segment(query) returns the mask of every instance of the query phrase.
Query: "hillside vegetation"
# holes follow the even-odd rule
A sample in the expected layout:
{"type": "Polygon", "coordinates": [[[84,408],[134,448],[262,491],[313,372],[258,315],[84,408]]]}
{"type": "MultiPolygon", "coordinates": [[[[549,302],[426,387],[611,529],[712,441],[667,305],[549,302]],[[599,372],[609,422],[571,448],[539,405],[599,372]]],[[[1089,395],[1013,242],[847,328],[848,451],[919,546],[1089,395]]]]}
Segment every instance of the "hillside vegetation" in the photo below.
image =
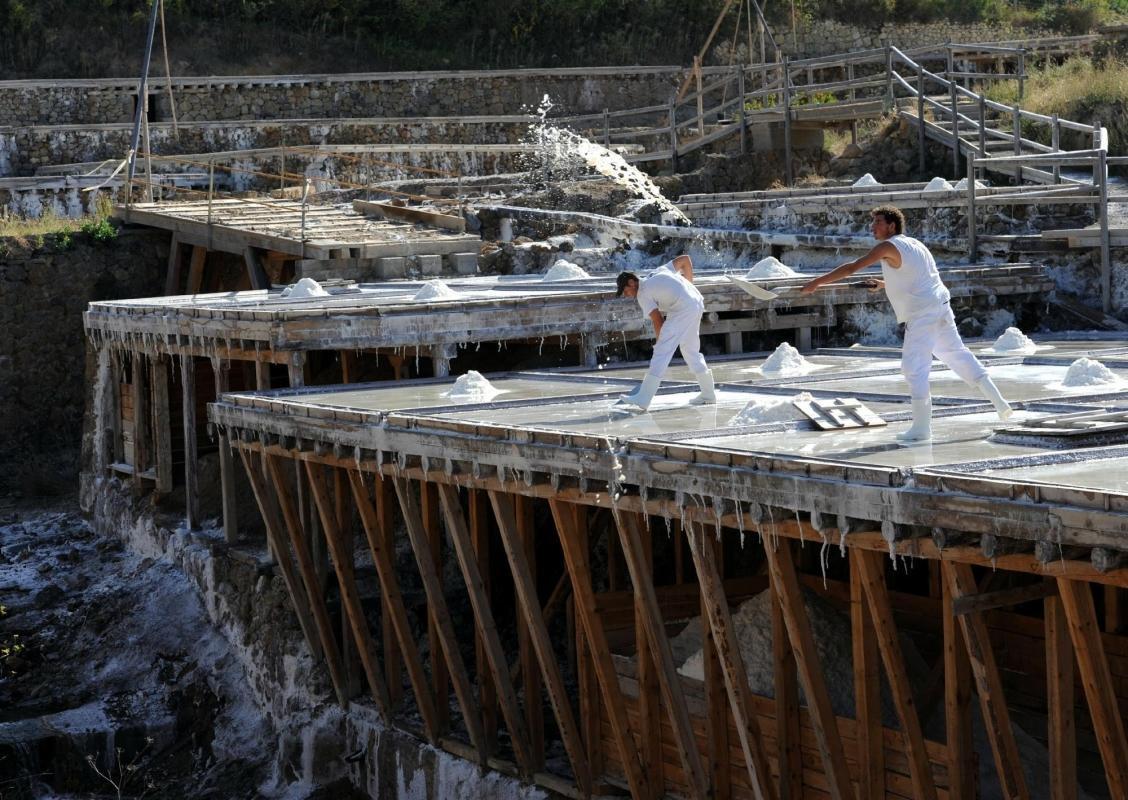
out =
{"type": "MultiPolygon", "coordinates": [[[[165,0],[167,37],[173,74],[247,74],[426,69],[538,67],[632,64],[687,64],[703,43],[725,0],[493,0],[487,4],[454,0],[165,0]]],[[[7,78],[132,76],[139,69],[150,0],[0,0],[0,75],[7,78]]],[[[940,20],[1005,22],[1071,32],[1084,31],[1128,9],[1128,0],[795,0],[796,20],[833,19],[877,27],[892,21],[914,22],[940,20]]],[[[791,2],[766,2],[770,24],[781,34],[791,29],[791,2]]],[[[718,45],[733,37],[736,3],[716,39],[718,45]]],[[[159,43],[153,73],[162,72],[159,43]]]]}

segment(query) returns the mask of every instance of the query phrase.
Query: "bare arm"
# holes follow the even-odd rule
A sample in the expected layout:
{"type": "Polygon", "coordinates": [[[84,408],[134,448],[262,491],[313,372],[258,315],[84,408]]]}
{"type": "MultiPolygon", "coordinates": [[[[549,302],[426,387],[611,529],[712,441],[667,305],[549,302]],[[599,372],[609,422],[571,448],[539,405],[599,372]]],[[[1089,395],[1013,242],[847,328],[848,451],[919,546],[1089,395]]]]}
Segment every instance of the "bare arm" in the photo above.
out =
{"type": "Polygon", "coordinates": [[[826,285],[850,276],[864,268],[878,263],[884,259],[894,268],[900,268],[900,255],[895,245],[886,241],[878,244],[866,254],[854,261],[843,264],[831,271],[812,280],[799,289],[804,294],[810,294],[822,286],[826,285]]]}
{"type": "Polygon", "coordinates": [[[660,335],[662,327],[664,323],[664,319],[660,311],[656,309],[650,312],[649,316],[655,331],[655,338],[657,339],[660,335]]]}
{"type": "Polygon", "coordinates": [[[680,255],[675,258],[672,263],[675,270],[683,276],[688,281],[692,283],[694,279],[693,263],[691,257],[687,255],[680,255]]]}

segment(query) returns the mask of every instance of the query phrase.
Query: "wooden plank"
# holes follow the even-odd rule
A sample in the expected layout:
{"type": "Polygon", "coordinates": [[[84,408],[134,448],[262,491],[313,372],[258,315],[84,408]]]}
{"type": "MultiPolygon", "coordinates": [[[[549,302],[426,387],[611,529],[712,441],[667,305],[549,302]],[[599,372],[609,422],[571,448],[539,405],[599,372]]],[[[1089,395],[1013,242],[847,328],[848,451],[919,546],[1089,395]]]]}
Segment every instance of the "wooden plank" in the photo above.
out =
{"type": "MultiPolygon", "coordinates": [[[[529,646],[535,655],[554,715],[580,791],[585,794],[591,791],[592,777],[579,729],[555,654],[547,625],[542,613],[524,531],[520,507],[514,509],[507,495],[492,491],[488,495],[497,521],[500,538],[510,566],[521,619],[529,641],[529,646]]],[[[529,682],[526,676],[526,706],[530,703],[529,682]]],[[[543,720],[539,734],[543,738],[543,720]]],[[[539,706],[539,692],[536,701],[539,706]]]]}
{"type": "Polygon", "coordinates": [[[769,589],[771,596],[773,659],[773,677],[778,771],[780,775],[780,797],[795,800],[802,797],[803,790],[799,695],[795,663],[777,590],[769,589]]]}
{"type": "Polygon", "coordinates": [[[182,396],[183,448],[184,455],[185,479],[184,493],[185,501],[186,525],[189,530],[197,529],[200,520],[199,516],[196,415],[195,364],[194,358],[190,356],[180,356],[180,371],[182,396]]]}
{"type": "Polygon", "coordinates": [[[857,722],[857,758],[859,765],[859,800],[880,800],[885,797],[885,762],[878,649],[872,622],[866,608],[866,598],[862,582],[860,558],[862,551],[850,550],[850,571],[851,613],[855,700],[855,714],[857,722]]]}
{"type": "Polygon", "coordinates": [[[1076,730],[1074,708],[1074,660],[1068,624],[1060,597],[1048,597],[1044,606],[1044,618],[1046,653],[1047,708],[1047,745],[1050,766],[1049,775],[1051,800],[1076,800],[1078,795],[1076,730]]]}
{"type": "MultiPolygon", "coordinates": [[[[449,729],[449,715],[448,700],[450,689],[449,673],[439,645],[439,623],[434,610],[428,604],[428,640],[431,652],[431,681],[435,698],[436,726],[442,733],[449,729]]],[[[424,534],[427,538],[431,549],[435,571],[441,576],[443,569],[444,536],[439,516],[438,499],[435,484],[422,480],[419,484],[420,494],[420,509],[424,534]]]]}
{"type": "Polygon", "coordinates": [[[975,757],[971,709],[971,669],[966,648],[960,635],[958,619],[952,610],[953,599],[950,583],[943,579],[943,565],[937,563],[941,576],[943,643],[943,668],[946,740],[948,752],[947,765],[950,796],[957,798],[975,798],[978,781],[977,771],[974,764],[975,757]]]}
{"type": "Polygon", "coordinates": [[[173,463],[171,439],[172,425],[170,406],[170,358],[166,353],[154,357],[151,363],[151,378],[152,412],[154,437],[153,456],[156,479],[156,493],[167,494],[173,490],[174,484],[173,463]]]}
{"type": "MultiPolygon", "coordinates": [[[[492,671],[488,663],[489,654],[485,635],[480,626],[475,626],[475,664],[479,695],[479,702],[486,739],[492,755],[496,752],[498,727],[498,701],[497,690],[492,679],[492,671]]],[[[484,493],[470,488],[468,492],[469,518],[469,534],[478,570],[481,574],[485,608],[490,609],[491,580],[489,575],[490,555],[489,527],[486,512],[487,506],[484,493]]],[[[440,505],[445,509],[442,495],[440,491],[440,505]]]]}
{"type": "Polygon", "coordinates": [[[389,537],[393,532],[388,515],[388,484],[385,478],[376,477],[378,501],[373,505],[362,473],[353,469],[349,472],[349,482],[364,532],[380,586],[381,607],[385,609],[385,638],[384,659],[387,675],[393,674],[388,666],[394,660],[396,664],[395,675],[399,675],[399,653],[403,653],[403,657],[426,734],[432,745],[439,741],[439,725],[429,684],[407,614],[394,560],[396,552],[394,540],[389,537]],[[389,656],[388,639],[393,640],[394,647],[389,656]],[[380,492],[386,495],[383,503],[379,499],[380,492]]]}
{"type": "Polygon", "coordinates": [[[277,455],[268,454],[265,459],[267,471],[273,484],[275,494],[305,588],[322,651],[339,704],[343,708],[347,707],[348,700],[342,665],[337,645],[333,635],[333,629],[314,564],[302,535],[303,528],[288,487],[289,482],[281,467],[286,460],[277,455]]]}
{"type": "MultiPolygon", "coordinates": [[[[373,699],[385,720],[390,722],[390,705],[386,687],[355,580],[353,554],[346,546],[336,510],[333,494],[326,480],[324,466],[307,460],[304,464],[315,506],[319,513],[337,577],[342,606],[354,639],[373,699]]],[[[437,741],[433,708],[427,683],[402,604],[402,598],[397,595],[399,616],[397,620],[397,633],[409,639],[416,669],[411,674],[415,687],[420,714],[423,718],[428,737],[432,744],[437,741]]],[[[370,516],[364,520],[366,533],[374,520],[374,509],[366,503],[370,516]]],[[[382,594],[386,591],[381,581],[382,594]]]]}
{"type": "MultiPolygon", "coordinates": [[[[225,542],[234,543],[238,540],[238,505],[236,495],[233,453],[227,433],[222,428],[217,437],[220,462],[220,477],[222,520],[225,542]]],[[[229,391],[229,362],[222,359],[212,359],[217,398],[229,391]]]]}
{"type": "MultiPolygon", "coordinates": [[[[1008,797],[1025,799],[1029,796],[1002,687],[1002,683],[991,646],[990,637],[981,614],[968,614],[958,616],[977,689],[984,721],[1003,793],[1008,797]]],[[[946,561],[943,566],[953,603],[960,598],[977,593],[971,566],[946,561]]]]}
{"type": "Polygon", "coordinates": [[[186,287],[186,294],[192,295],[199,294],[202,285],[204,268],[208,249],[202,246],[194,246],[191,254],[186,287]]]}
{"type": "MultiPolygon", "coordinates": [[[[530,739],[530,749],[535,770],[544,769],[545,749],[541,672],[532,638],[531,625],[525,613],[520,613],[517,620],[520,673],[524,689],[526,724],[530,739]]],[[[525,555],[523,566],[530,578],[532,603],[529,612],[538,612],[536,539],[532,499],[518,494],[514,499],[513,509],[516,538],[525,555]]],[[[516,595],[516,578],[514,578],[517,608],[521,609],[520,597],[516,595]]],[[[498,520],[499,534],[501,523],[495,508],[495,516],[498,520]]],[[[495,499],[490,495],[491,505],[495,499]]]]}
{"type": "MultiPolygon", "coordinates": [[[[702,660],[706,707],[706,737],[708,757],[708,776],[710,780],[710,796],[719,800],[728,800],[732,795],[732,761],[729,742],[729,716],[724,677],[715,640],[707,628],[702,633],[702,660]]],[[[715,563],[722,565],[723,552],[719,540],[706,534],[703,538],[702,546],[713,548],[715,563]]],[[[701,594],[702,611],[701,618],[707,619],[705,594],[701,594]]]]}
{"type": "Polygon", "coordinates": [[[266,290],[270,288],[270,284],[263,265],[261,252],[256,247],[248,246],[243,251],[244,260],[246,265],[249,284],[252,290],[266,290]]]}
{"type": "Polygon", "coordinates": [[[485,659],[518,762],[523,774],[530,777],[533,773],[533,763],[529,747],[529,740],[514,688],[509,676],[505,654],[490,605],[488,589],[482,573],[482,565],[478,560],[480,552],[463,513],[457,489],[449,484],[443,484],[438,487],[440,503],[458,562],[461,568],[474,615],[476,627],[485,653],[485,659]]]}
{"type": "Polygon", "coordinates": [[[184,258],[180,240],[176,232],[172,232],[171,237],[166,272],[166,277],[163,295],[167,296],[179,294],[179,287],[184,258]]]}
{"type": "Polygon", "coordinates": [[[1064,615],[1068,623],[1082,686],[1085,692],[1096,738],[1103,762],[1110,795],[1114,797],[1128,797],[1128,743],[1113,681],[1101,637],[1090,584],[1059,578],[1058,584],[1064,615]]]}
{"type": "Polygon", "coordinates": [[[368,214],[374,214],[391,219],[400,220],[412,223],[420,223],[458,232],[463,234],[466,229],[465,219],[460,216],[449,215],[426,209],[399,206],[389,203],[359,200],[353,200],[352,208],[358,212],[368,214]]]}
{"type": "Polygon", "coordinates": [[[144,489],[142,473],[149,468],[151,428],[152,419],[150,412],[146,365],[147,360],[144,354],[134,351],[131,355],[131,395],[133,414],[132,461],[133,469],[132,484],[135,493],[140,494],[144,489]]]}
{"type": "Polygon", "coordinates": [[[549,503],[571,581],[577,616],[583,629],[603,700],[611,723],[616,746],[632,796],[645,797],[650,795],[649,778],[642,769],[638,750],[628,722],[624,700],[602,623],[596,610],[588,553],[577,546],[575,519],[568,505],[551,498],[549,503]]]}
{"type": "MultiPolygon", "coordinates": [[[[399,648],[393,618],[394,612],[387,596],[382,591],[380,600],[382,641],[384,657],[384,665],[391,708],[397,708],[402,698],[402,680],[403,658],[399,648]]],[[[378,478],[374,485],[374,492],[376,515],[376,529],[382,551],[391,554],[395,554],[395,527],[393,517],[392,487],[384,478],[378,478]]]]}
{"type": "Polygon", "coordinates": [[[294,569],[282,531],[283,526],[268,491],[265,479],[256,465],[257,455],[240,447],[240,456],[263,520],[271,550],[277,564],[293,606],[305,641],[315,660],[321,653],[316,631],[300,579],[294,569]]]}
{"type": "Polygon", "coordinates": [[[960,598],[953,605],[953,613],[957,615],[972,613],[979,613],[988,610],[1010,606],[1045,598],[1057,593],[1057,586],[1051,582],[1040,582],[1031,585],[983,593],[960,598]]]}
{"type": "Polygon", "coordinates": [[[755,712],[755,700],[748,682],[747,672],[740,649],[724,588],[723,579],[716,564],[713,549],[703,546],[702,540],[707,535],[703,526],[696,535],[692,528],[686,532],[690,553],[696,568],[710,631],[714,641],[724,676],[729,703],[755,800],[773,800],[777,797],[755,712]]]}
{"type": "Polygon", "coordinates": [[[910,771],[915,797],[924,800],[935,800],[937,795],[925,746],[924,737],[912,692],[885,581],[881,554],[869,551],[855,551],[852,555],[859,560],[859,576],[869,602],[869,608],[879,651],[882,657],[895,708],[906,740],[910,771]]]}
{"type": "Polygon", "coordinates": [[[804,689],[830,793],[835,800],[850,800],[854,795],[846,763],[842,742],[831,706],[824,675],[818,661],[811,627],[802,598],[789,541],[765,534],[765,548],[773,587],[778,587],[781,608],[794,656],[799,677],[804,689]]]}
{"type": "Polygon", "coordinates": [[[633,585],[637,601],[643,605],[648,642],[652,643],[657,660],[659,684],[662,694],[664,707],[668,710],[681,761],[691,794],[696,797],[705,797],[710,791],[694,735],[685,698],[655,592],[652,575],[643,562],[637,516],[633,515],[620,515],[615,513],[615,523],[627,568],[633,585]]]}
{"type": "MultiPolygon", "coordinates": [[[[633,596],[633,603],[637,669],[639,729],[641,736],[640,755],[644,768],[650,779],[651,799],[661,798],[666,792],[662,755],[661,724],[661,696],[657,678],[658,666],[653,646],[650,642],[644,617],[646,611],[639,596],[633,596]]],[[[652,538],[648,530],[641,540],[642,559],[648,570],[653,570],[652,538]]]]}
{"type": "Polygon", "coordinates": [[[435,567],[434,557],[421,522],[418,505],[406,479],[393,477],[392,482],[401,507],[408,537],[412,546],[429,607],[434,610],[439,638],[438,643],[442,649],[454,689],[473,747],[477,752],[480,764],[485,765],[488,759],[487,749],[476,702],[465,664],[462,658],[444,594],[441,578],[435,567]]]}

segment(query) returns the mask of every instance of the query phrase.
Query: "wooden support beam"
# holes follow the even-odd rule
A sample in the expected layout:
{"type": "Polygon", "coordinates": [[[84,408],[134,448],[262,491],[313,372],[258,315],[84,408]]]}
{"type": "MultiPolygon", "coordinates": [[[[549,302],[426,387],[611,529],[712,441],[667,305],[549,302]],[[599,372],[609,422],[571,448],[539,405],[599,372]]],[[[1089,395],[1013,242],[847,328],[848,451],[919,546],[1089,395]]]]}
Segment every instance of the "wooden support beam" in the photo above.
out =
{"type": "Polygon", "coordinates": [[[263,266],[262,256],[258,248],[248,246],[243,250],[244,259],[247,269],[248,278],[249,284],[252,290],[265,290],[270,288],[270,284],[263,266]]]}
{"type": "MultiPolygon", "coordinates": [[[[352,558],[355,552],[354,517],[353,513],[355,506],[350,503],[351,495],[348,482],[348,470],[344,468],[336,468],[331,471],[332,479],[331,486],[334,515],[344,551],[350,555],[350,559],[345,563],[346,574],[349,580],[355,581],[356,568],[352,558]]],[[[340,635],[342,646],[342,654],[349,696],[356,697],[363,693],[361,674],[364,670],[357,644],[351,634],[350,623],[347,615],[342,613],[340,635]]]]}
{"type": "MultiPolygon", "coordinates": [[[[654,646],[649,639],[645,617],[646,611],[642,599],[636,596],[634,605],[638,694],[639,702],[638,713],[641,738],[640,755],[645,770],[650,779],[651,798],[655,800],[666,795],[662,753],[661,720],[661,695],[657,676],[658,664],[654,646]]],[[[648,570],[653,568],[652,537],[644,534],[641,542],[642,560],[648,570]]]]}
{"type": "MultiPolygon", "coordinates": [[[[958,616],[978,693],[982,712],[1003,793],[1005,797],[1026,800],[1029,796],[999,675],[985,621],[980,614],[967,614],[958,616]]],[[[943,566],[953,605],[961,598],[978,593],[971,567],[965,564],[945,562],[943,566]]]]}
{"type": "MultiPolygon", "coordinates": [[[[706,627],[702,632],[702,662],[705,693],[709,788],[711,797],[717,800],[728,800],[732,795],[732,760],[729,743],[729,716],[724,676],[714,638],[706,627]]],[[[716,564],[723,566],[723,551],[720,541],[706,533],[702,540],[702,547],[712,547],[716,564]]],[[[705,594],[701,594],[702,619],[707,619],[705,594]]],[[[719,572],[723,575],[723,567],[719,572]]]]}
{"type": "Polygon", "coordinates": [[[724,676],[730,706],[749,777],[749,781],[755,800],[773,800],[777,797],[754,709],[753,697],[724,589],[723,580],[712,549],[704,545],[705,529],[702,525],[696,534],[692,529],[687,532],[689,549],[695,565],[704,602],[707,620],[724,676]]]}
{"type": "MultiPolygon", "coordinates": [[[[342,708],[347,706],[348,699],[341,661],[331,622],[316,571],[303,538],[302,525],[290,493],[288,476],[283,473],[283,457],[268,454],[265,459],[267,472],[270,477],[282,516],[305,588],[323,657],[328,668],[338,701],[342,708]]],[[[279,561],[283,553],[278,553],[279,561]]]]}
{"type": "Polygon", "coordinates": [[[200,246],[194,246],[192,250],[185,293],[191,295],[200,293],[203,280],[204,269],[207,253],[207,248],[200,246]]]}
{"type": "Polygon", "coordinates": [[[316,659],[320,652],[316,630],[300,579],[293,566],[283,532],[283,525],[267,488],[266,480],[260,471],[258,455],[241,448],[239,452],[250,484],[265,525],[267,538],[281,574],[305,640],[312,655],[316,659]]]}
{"type": "Polygon", "coordinates": [[[462,573],[474,614],[475,624],[485,655],[485,660],[519,765],[524,775],[533,775],[533,763],[529,747],[529,739],[513,685],[509,677],[507,661],[490,604],[488,590],[479,560],[481,552],[464,516],[457,489],[448,484],[438,486],[439,498],[447,527],[462,573]]]}
{"type": "MultiPolygon", "coordinates": [[[[382,592],[380,601],[382,641],[384,657],[384,665],[391,708],[397,708],[402,700],[403,671],[403,658],[398,645],[393,618],[394,613],[387,595],[382,592]]],[[[379,544],[382,550],[389,554],[395,554],[395,527],[393,517],[394,503],[392,499],[392,486],[385,478],[381,477],[374,483],[374,490],[376,517],[376,534],[380,539],[379,544]]]]}
{"type": "Polygon", "coordinates": [[[178,235],[174,230],[171,235],[164,290],[163,295],[169,296],[178,294],[183,263],[183,252],[178,235]]]}
{"type": "Polygon", "coordinates": [[[255,372],[255,381],[256,389],[260,391],[271,389],[271,381],[270,372],[271,362],[266,360],[259,359],[254,362],[255,372]]]}
{"type": "Polygon", "coordinates": [[[658,677],[664,706],[669,712],[671,725],[691,796],[704,797],[709,793],[709,784],[703,767],[684,695],[654,588],[652,575],[641,558],[642,548],[637,516],[631,514],[621,515],[615,512],[615,523],[623,555],[634,589],[636,602],[642,603],[648,642],[652,644],[658,667],[658,677]]]}
{"type": "MultiPolygon", "coordinates": [[[[520,613],[517,620],[520,674],[525,696],[526,723],[530,739],[530,749],[535,770],[544,769],[545,749],[542,692],[542,681],[536,653],[532,638],[531,624],[526,614],[520,613]]],[[[524,566],[530,578],[532,593],[531,611],[539,610],[539,599],[537,593],[537,580],[536,535],[533,514],[533,500],[519,495],[514,497],[514,516],[516,536],[525,556],[524,566]]],[[[516,596],[517,608],[521,609],[520,597],[516,596]]],[[[495,516],[498,520],[499,534],[501,523],[495,508],[495,516]]],[[[492,504],[494,499],[490,494],[489,498],[492,504]]]]}
{"type": "Polygon", "coordinates": [[[185,501],[186,525],[189,530],[197,529],[199,523],[197,447],[195,373],[195,362],[193,357],[185,355],[180,357],[180,371],[182,394],[183,442],[185,473],[185,501]]]}
{"type": "Polygon", "coordinates": [[[392,482],[400,504],[409,540],[412,546],[429,607],[433,610],[437,623],[438,643],[442,650],[464,721],[467,727],[471,743],[477,752],[480,764],[485,765],[488,759],[487,749],[476,702],[466,667],[461,655],[443,590],[442,580],[435,567],[435,562],[426,533],[423,529],[418,505],[407,479],[393,477],[392,482]]]}
{"type": "Polygon", "coordinates": [[[972,682],[971,668],[964,642],[960,635],[959,622],[952,609],[953,601],[951,586],[944,578],[943,564],[937,564],[941,574],[943,640],[943,672],[946,739],[948,754],[947,766],[950,796],[954,798],[975,798],[978,777],[974,762],[974,747],[971,710],[972,682]]]}
{"type": "Polygon", "coordinates": [[[577,534],[576,520],[569,505],[550,498],[549,503],[571,581],[577,617],[582,627],[611,725],[612,731],[631,793],[636,797],[650,797],[649,779],[642,768],[636,743],[630,729],[624,700],[601,620],[597,611],[586,544],[587,536],[582,537],[583,547],[578,546],[581,538],[577,534]]]}
{"type": "Polygon", "coordinates": [[[852,641],[855,697],[855,714],[857,722],[857,745],[859,769],[859,800],[882,800],[885,796],[885,764],[878,647],[871,619],[866,607],[866,600],[861,569],[861,551],[851,550],[849,559],[850,573],[852,641]]]}
{"type": "Polygon", "coordinates": [[[798,581],[789,540],[768,534],[764,538],[772,585],[778,590],[782,612],[793,651],[799,677],[807,699],[811,720],[828,785],[827,789],[833,800],[852,800],[853,792],[841,738],[829,697],[824,675],[818,660],[813,635],[798,581]]]}
{"type": "Polygon", "coordinates": [[[1059,578],[1058,585],[1065,617],[1068,623],[1082,686],[1085,692],[1097,742],[1105,769],[1110,797],[1128,797],[1128,744],[1111,673],[1101,637],[1090,584],[1059,578]]]}
{"type": "Polygon", "coordinates": [[[1050,795],[1051,800],[1075,800],[1078,796],[1077,769],[1077,749],[1074,704],[1074,660],[1068,622],[1060,597],[1048,597],[1044,606],[1044,618],[1046,649],[1048,740],[1050,795]]]}
{"type": "MultiPolygon", "coordinates": [[[[579,729],[556,657],[546,622],[542,615],[533,571],[528,552],[528,541],[523,530],[528,524],[521,521],[522,508],[514,508],[509,495],[491,491],[488,496],[498,524],[499,535],[511,569],[521,622],[528,638],[529,647],[535,655],[566,752],[570,760],[577,784],[582,794],[591,793],[592,777],[579,729]]],[[[533,683],[525,676],[526,706],[530,703],[529,687],[533,683]]],[[[535,733],[530,729],[531,739],[541,738],[543,748],[543,720],[541,730],[535,733]]],[[[541,704],[538,690],[536,704],[541,704]]]]}
{"type": "Polygon", "coordinates": [[[384,658],[385,668],[389,676],[393,673],[389,665],[395,661],[395,675],[399,675],[399,653],[403,652],[403,657],[426,734],[432,745],[438,744],[440,732],[430,685],[409,623],[395,563],[395,544],[392,538],[387,495],[390,489],[386,478],[376,477],[377,500],[374,507],[362,474],[358,471],[349,471],[349,482],[368,546],[380,585],[380,599],[384,614],[385,639],[384,658]],[[388,644],[389,639],[395,648],[389,655],[388,644]]]}
{"type": "Polygon", "coordinates": [[[156,493],[167,494],[173,490],[174,484],[171,437],[172,425],[170,406],[170,357],[166,354],[159,354],[151,361],[151,385],[153,433],[153,458],[156,477],[156,493]]]}
{"type": "MultiPolygon", "coordinates": [[[[332,491],[325,477],[325,467],[310,461],[304,463],[314,503],[319,514],[337,577],[342,606],[350,627],[372,696],[385,721],[390,721],[390,705],[385,681],[381,670],[356,583],[353,552],[346,546],[332,491]]],[[[428,686],[402,603],[402,597],[397,594],[392,602],[398,601],[397,632],[400,636],[401,645],[405,637],[409,640],[414,662],[408,662],[416,668],[411,673],[419,708],[431,744],[438,742],[433,707],[428,686]]],[[[365,495],[363,499],[370,516],[364,519],[366,532],[374,520],[374,512],[365,495]]],[[[387,592],[381,579],[381,593],[387,592]]],[[[357,498],[358,508],[361,504],[361,498],[357,498]]]]}
{"type": "Polygon", "coordinates": [[[957,615],[972,613],[980,613],[987,610],[1017,605],[1035,600],[1040,600],[1057,594],[1057,586],[1052,582],[1040,582],[1031,585],[982,593],[961,598],[953,603],[953,613],[957,615]]]}
{"type": "MultiPolygon", "coordinates": [[[[488,661],[489,657],[486,637],[480,626],[475,626],[475,666],[479,692],[479,701],[486,740],[490,748],[490,754],[494,755],[497,747],[498,719],[498,696],[488,661]]],[[[488,503],[484,492],[470,488],[468,492],[469,535],[478,570],[482,576],[483,601],[486,608],[490,609],[491,582],[489,573],[490,557],[490,543],[487,511],[488,503]]],[[[445,510],[445,504],[440,491],[440,503],[445,510]]],[[[462,520],[461,504],[457,504],[459,508],[458,515],[462,520]]]]}
{"type": "Polygon", "coordinates": [[[146,356],[142,353],[134,351],[131,355],[131,397],[133,413],[132,460],[133,464],[132,483],[134,493],[141,494],[144,488],[142,473],[148,468],[150,455],[150,431],[151,415],[149,411],[149,393],[147,381],[146,356]]]}
{"type": "MultiPolygon", "coordinates": [[[[236,495],[233,453],[226,431],[221,429],[218,436],[218,450],[220,461],[220,472],[222,519],[225,541],[232,544],[238,540],[238,505],[236,495]]],[[[229,391],[229,373],[230,363],[226,359],[212,360],[217,398],[229,391]]]]}
{"type": "MultiPolygon", "coordinates": [[[[449,727],[449,717],[448,700],[450,689],[449,673],[439,645],[439,622],[433,609],[428,605],[428,641],[430,645],[431,656],[430,661],[432,686],[435,699],[436,725],[441,732],[446,732],[449,727]]],[[[439,576],[443,574],[444,537],[440,518],[437,493],[435,484],[422,480],[419,484],[420,492],[420,506],[423,530],[430,546],[435,570],[439,576]]]]}
{"type": "Polygon", "coordinates": [[[915,797],[921,800],[934,800],[937,796],[919,717],[915,705],[885,579],[881,554],[869,551],[855,551],[851,556],[859,559],[859,575],[867,598],[879,651],[881,655],[894,703],[906,742],[910,773],[915,797]]]}

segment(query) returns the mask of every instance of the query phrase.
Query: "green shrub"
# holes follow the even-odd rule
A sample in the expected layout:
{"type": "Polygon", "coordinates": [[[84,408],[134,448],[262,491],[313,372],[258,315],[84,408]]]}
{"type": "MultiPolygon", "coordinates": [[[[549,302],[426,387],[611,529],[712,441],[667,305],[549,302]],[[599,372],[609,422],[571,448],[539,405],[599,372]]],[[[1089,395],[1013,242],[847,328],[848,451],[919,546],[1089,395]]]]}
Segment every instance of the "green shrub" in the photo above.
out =
{"type": "Polygon", "coordinates": [[[117,236],[117,229],[109,219],[103,218],[93,220],[89,220],[83,223],[81,227],[82,232],[92,238],[95,242],[104,243],[112,242],[117,236]]]}

